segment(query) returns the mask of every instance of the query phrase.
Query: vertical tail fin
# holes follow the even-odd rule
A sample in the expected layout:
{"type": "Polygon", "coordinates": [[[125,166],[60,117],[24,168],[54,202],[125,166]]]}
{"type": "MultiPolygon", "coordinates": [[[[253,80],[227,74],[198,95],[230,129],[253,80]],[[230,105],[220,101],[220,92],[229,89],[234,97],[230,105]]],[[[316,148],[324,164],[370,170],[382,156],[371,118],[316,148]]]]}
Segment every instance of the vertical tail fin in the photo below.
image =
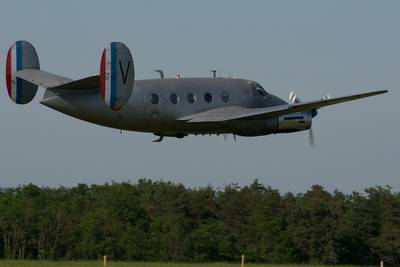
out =
{"type": "Polygon", "coordinates": [[[104,49],[101,60],[100,73],[100,89],[101,95],[105,103],[113,110],[118,110],[127,103],[132,93],[134,82],[134,66],[131,52],[125,44],[117,42],[112,42],[108,47],[104,49]]]}
{"type": "Polygon", "coordinates": [[[37,92],[38,86],[28,82],[22,79],[17,77],[17,72],[26,69],[40,69],[39,61],[37,53],[33,45],[26,41],[20,41],[15,42],[9,49],[7,54],[6,67],[6,79],[7,91],[9,96],[15,103],[20,104],[24,104],[28,103],[33,99],[37,92]]]}

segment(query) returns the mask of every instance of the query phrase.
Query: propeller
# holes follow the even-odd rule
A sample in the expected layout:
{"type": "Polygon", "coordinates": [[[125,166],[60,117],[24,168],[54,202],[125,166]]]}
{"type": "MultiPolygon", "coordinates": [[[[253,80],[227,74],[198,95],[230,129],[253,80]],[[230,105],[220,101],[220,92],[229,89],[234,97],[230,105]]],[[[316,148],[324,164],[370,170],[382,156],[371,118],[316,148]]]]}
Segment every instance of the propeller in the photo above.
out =
{"type": "Polygon", "coordinates": [[[309,143],[310,147],[314,148],[315,146],[314,136],[312,126],[309,130],[309,143]]]}
{"type": "Polygon", "coordinates": [[[290,92],[289,97],[290,102],[293,103],[298,103],[302,102],[300,100],[294,92],[290,92]]]}
{"type": "MultiPolygon", "coordinates": [[[[315,147],[315,143],[313,131],[312,126],[311,126],[309,130],[309,143],[310,147],[314,148],[315,147]]],[[[289,97],[289,101],[292,103],[300,103],[301,101],[294,92],[290,92],[289,97]]],[[[318,113],[316,109],[310,110],[312,118],[314,118],[318,113]]],[[[322,98],[324,99],[322,100],[326,100],[330,98],[330,95],[328,94],[322,98]]]]}
{"type": "Polygon", "coordinates": [[[327,94],[321,99],[326,100],[327,100],[331,98],[332,97],[328,94],[327,94]]]}

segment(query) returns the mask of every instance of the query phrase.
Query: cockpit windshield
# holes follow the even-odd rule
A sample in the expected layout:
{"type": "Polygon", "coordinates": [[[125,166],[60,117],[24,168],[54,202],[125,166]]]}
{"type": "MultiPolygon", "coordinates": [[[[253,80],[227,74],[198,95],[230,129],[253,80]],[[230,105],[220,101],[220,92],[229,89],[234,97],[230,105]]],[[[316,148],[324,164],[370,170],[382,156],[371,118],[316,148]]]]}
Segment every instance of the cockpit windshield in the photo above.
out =
{"type": "Polygon", "coordinates": [[[251,87],[253,91],[254,96],[259,97],[265,99],[268,95],[264,89],[259,83],[253,82],[251,85],[251,87]]]}

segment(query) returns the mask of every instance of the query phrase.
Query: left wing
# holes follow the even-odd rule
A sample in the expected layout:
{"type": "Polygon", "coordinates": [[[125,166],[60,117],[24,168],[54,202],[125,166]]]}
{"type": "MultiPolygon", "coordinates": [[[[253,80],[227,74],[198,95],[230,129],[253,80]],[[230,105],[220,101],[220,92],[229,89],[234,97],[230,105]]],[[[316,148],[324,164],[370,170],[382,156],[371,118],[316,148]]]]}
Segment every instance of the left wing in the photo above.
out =
{"type": "Polygon", "coordinates": [[[220,122],[241,119],[264,119],[273,117],[297,112],[308,111],[326,106],[333,105],[358,99],[372,96],[387,93],[387,90],[381,90],[379,91],[375,91],[364,93],[328,99],[298,103],[262,108],[247,108],[239,106],[233,106],[214,109],[178,118],[178,120],[186,121],[191,123],[198,122],[220,122]]]}

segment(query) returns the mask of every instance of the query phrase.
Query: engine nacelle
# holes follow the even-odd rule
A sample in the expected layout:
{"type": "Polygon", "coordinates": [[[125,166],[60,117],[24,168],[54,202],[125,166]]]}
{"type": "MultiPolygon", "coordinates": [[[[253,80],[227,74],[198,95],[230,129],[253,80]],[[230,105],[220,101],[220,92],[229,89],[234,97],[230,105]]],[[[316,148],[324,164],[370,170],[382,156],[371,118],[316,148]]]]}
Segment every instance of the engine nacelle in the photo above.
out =
{"type": "Polygon", "coordinates": [[[312,112],[296,112],[298,113],[294,113],[283,115],[278,117],[278,132],[293,132],[306,130],[311,128],[312,122],[312,112]]]}
{"type": "Polygon", "coordinates": [[[100,90],[103,101],[113,110],[118,110],[129,101],[134,85],[134,65],[132,55],[129,49],[125,44],[118,42],[112,42],[108,47],[104,49],[101,60],[100,73],[100,90]]]}

